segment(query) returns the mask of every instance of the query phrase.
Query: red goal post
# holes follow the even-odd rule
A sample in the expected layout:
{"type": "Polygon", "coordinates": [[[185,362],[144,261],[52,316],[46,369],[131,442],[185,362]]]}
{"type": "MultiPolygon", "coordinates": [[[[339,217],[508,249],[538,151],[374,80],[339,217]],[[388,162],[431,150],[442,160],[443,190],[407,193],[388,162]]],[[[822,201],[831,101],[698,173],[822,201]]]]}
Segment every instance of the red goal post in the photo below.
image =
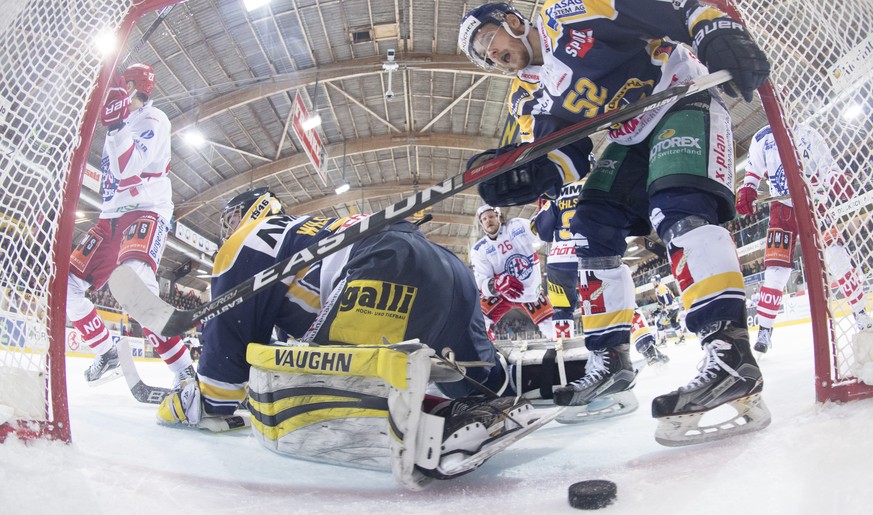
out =
{"type": "Polygon", "coordinates": [[[65,371],[65,307],[67,278],[76,211],[83,175],[108,80],[116,68],[120,52],[137,19],[180,0],[6,0],[0,10],[0,196],[0,442],[12,433],[26,439],[43,437],[71,441],[65,371]],[[116,34],[118,51],[109,57],[101,54],[94,37],[107,32],[116,34]]]}
{"type": "Polygon", "coordinates": [[[798,223],[803,268],[809,300],[815,356],[816,395],[818,402],[851,400],[873,396],[873,346],[858,334],[848,301],[841,293],[824,257],[826,233],[839,236],[850,256],[866,300],[873,276],[873,136],[873,0],[714,0],[714,4],[743,21],[754,39],[768,56],[772,67],[770,82],[760,89],[762,103],[777,142],[778,150],[785,169],[798,223]],[[852,174],[854,194],[850,200],[842,200],[819,190],[805,178],[803,168],[811,165],[795,152],[792,130],[801,125],[814,129],[827,141],[838,168],[852,174]]]}

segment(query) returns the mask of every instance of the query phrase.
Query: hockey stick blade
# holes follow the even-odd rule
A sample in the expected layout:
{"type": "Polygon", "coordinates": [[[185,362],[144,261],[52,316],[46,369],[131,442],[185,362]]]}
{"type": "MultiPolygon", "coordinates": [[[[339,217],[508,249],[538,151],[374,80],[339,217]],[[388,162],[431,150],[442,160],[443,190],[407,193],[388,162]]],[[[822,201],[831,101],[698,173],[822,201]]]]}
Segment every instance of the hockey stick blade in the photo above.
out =
{"type": "Polygon", "coordinates": [[[498,175],[520,167],[557,149],[590,136],[615,124],[626,121],[650,110],[667,105],[687,96],[721,84],[731,79],[729,72],[720,71],[699,78],[692,83],[672,87],[630,104],[571,126],[528,144],[512,149],[460,174],[441,182],[366,218],[338,233],[325,238],[266,269],[227,291],[204,306],[193,310],[181,310],[174,308],[149,291],[143,284],[138,287],[133,283],[141,282],[133,271],[124,266],[117,267],[108,281],[112,293],[124,309],[145,327],[164,336],[179,335],[198,324],[202,324],[236,306],[270,286],[295,275],[300,270],[354,243],[379,231],[389,225],[498,175]]]}
{"type": "Polygon", "coordinates": [[[171,389],[146,385],[141,379],[133,361],[129,345],[126,338],[122,337],[117,344],[117,350],[121,369],[130,390],[135,399],[140,402],[150,404],[160,404],[172,391],[171,389]]]}

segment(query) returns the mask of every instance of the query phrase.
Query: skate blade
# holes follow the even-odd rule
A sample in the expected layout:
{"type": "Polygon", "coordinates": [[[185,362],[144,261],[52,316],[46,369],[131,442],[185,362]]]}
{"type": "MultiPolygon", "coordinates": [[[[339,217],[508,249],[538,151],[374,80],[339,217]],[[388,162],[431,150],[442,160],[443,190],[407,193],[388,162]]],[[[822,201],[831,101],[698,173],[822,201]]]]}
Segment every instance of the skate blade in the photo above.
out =
{"type": "Polygon", "coordinates": [[[701,418],[712,410],[700,412],[663,417],[658,419],[659,423],[655,435],[655,440],[664,446],[675,447],[705,443],[761,430],[768,426],[771,421],[771,415],[761,395],[757,393],[726,403],[736,410],[736,415],[732,418],[720,423],[703,426],[699,425],[701,418]]]}
{"type": "Polygon", "coordinates": [[[105,372],[101,377],[96,380],[92,381],[86,381],[89,386],[92,387],[101,386],[99,385],[105,384],[120,378],[123,374],[120,365],[114,368],[105,372]]]}
{"type": "Polygon", "coordinates": [[[640,406],[636,396],[632,390],[625,391],[601,397],[584,406],[569,407],[555,419],[557,422],[565,424],[579,424],[597,421],[632,413],[640,406]]]}

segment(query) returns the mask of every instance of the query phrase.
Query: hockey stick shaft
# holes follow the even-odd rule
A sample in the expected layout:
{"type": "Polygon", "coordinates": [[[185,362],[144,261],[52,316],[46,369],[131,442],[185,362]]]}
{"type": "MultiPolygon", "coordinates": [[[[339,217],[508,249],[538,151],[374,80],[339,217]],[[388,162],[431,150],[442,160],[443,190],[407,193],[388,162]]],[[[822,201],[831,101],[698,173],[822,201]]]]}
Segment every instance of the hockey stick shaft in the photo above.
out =
{"type": "Polygon", "coordinates": [[[223,313],[269,287],[295,275],[300,270],[352,244],[381,230],[389,225],[498,175],[520,167],[557,149],[569,145],[618,123],[626,121],[650,110],[668,105],[683,97],[719,85],[731,79],[729,72],[721,71],[704,76],[689,84],[672,87],[646,98],[571,126],[533,142],[508,151],[462,173],[415,194],[372,215],[336,234],[329,236],[258,273],[222,294],[204,306],[193,310],[178,310],[163,302],[148,290],[134,285],[138,280],[132,270],[123,266],[117,267],[109,281],[111,291],[123,308],[144,326],[165,336],[178,335],[198,324],[202,324],[223,313]]]}
{"type": "Polygon", "coordinates": [[[175,6],[179,3],[169,5],[160,10],[157,17],[145,31],[138,41],[129,51],[121,61],[119,61],[119,68],[123,69],[128,60],[146,44],[148,39],[163,22],[175,6]]]}
{"type": "Polygon", "coordinates": [[[775,202],[781,202],[786,201],[791,199],[790,195],[781,195],[777,196],[769,196],[757,199],[755,203],[760,205],[775,202]]]}

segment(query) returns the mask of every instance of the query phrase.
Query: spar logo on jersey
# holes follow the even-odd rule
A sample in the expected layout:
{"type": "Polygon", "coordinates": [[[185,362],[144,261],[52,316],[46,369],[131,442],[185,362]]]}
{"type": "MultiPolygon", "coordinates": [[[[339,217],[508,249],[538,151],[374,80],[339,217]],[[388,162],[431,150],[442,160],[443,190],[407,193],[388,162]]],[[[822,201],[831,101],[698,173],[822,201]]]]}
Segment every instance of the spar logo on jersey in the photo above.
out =
{"type": "Polygon", "coordinates": [[[533,261],[530,256],[526,256],[521,254],[514,254],[505,259],[504,269],[504,273],[514,276],[520,280],[523,281],[531,276],[533,268],[533,261]]]}
{"type": "Polygon", "coordinates": [[[583,58],[593,46],[595,41],[594,42],[593,30],[591,29],[580,30],[570,29],[570,40],[564,47],[565,52],[572,57],[583,58]]]}

